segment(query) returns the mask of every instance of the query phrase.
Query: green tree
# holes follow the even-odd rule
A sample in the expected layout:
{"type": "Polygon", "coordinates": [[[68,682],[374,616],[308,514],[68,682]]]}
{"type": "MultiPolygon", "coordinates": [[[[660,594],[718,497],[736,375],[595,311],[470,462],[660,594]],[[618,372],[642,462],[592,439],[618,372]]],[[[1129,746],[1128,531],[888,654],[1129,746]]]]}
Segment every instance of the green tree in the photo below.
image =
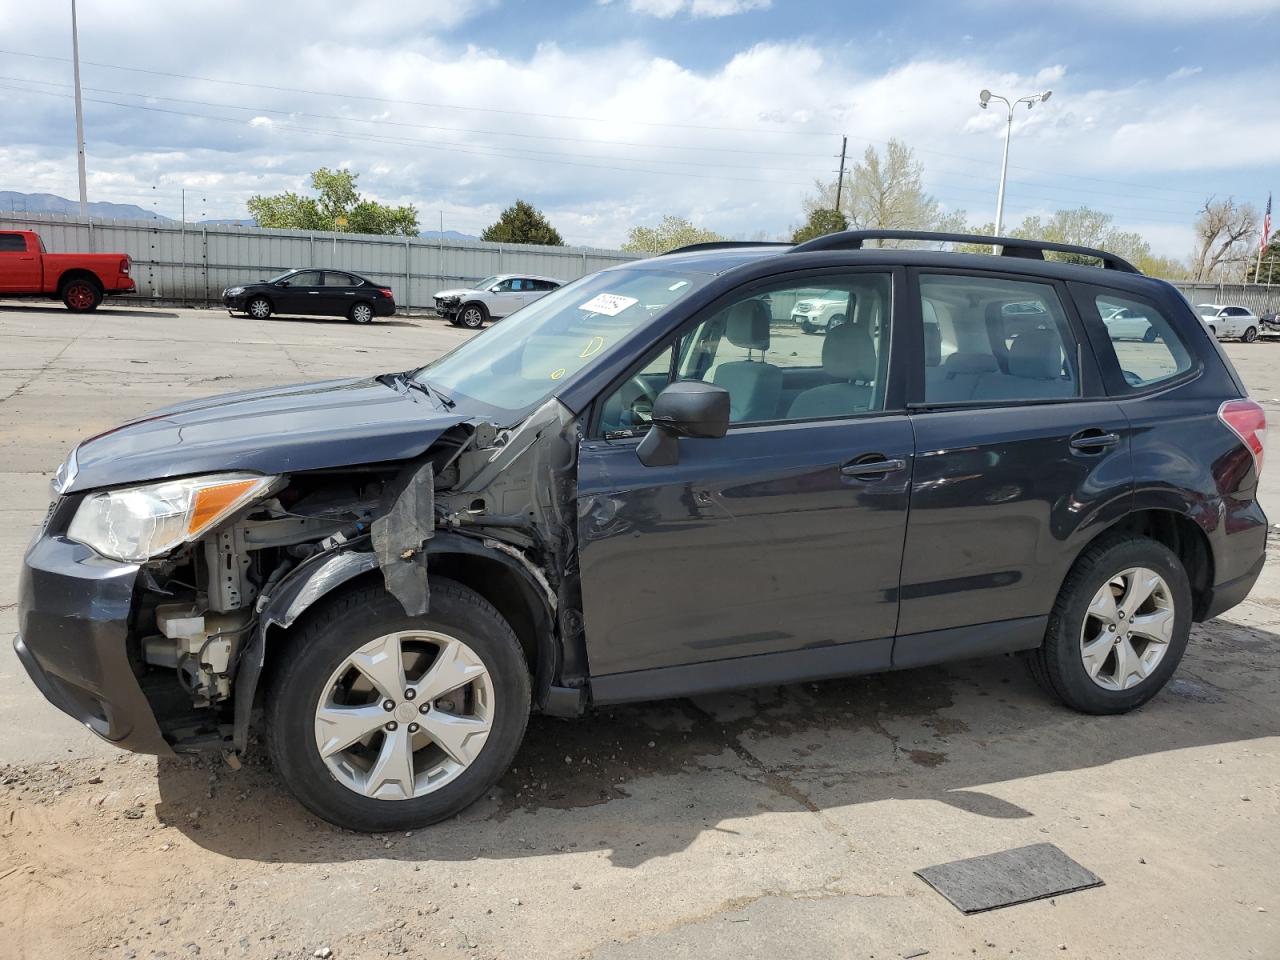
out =
{"type": "Polygon", "coordinates": [[[416,236],[418,232],[418,214],[414,205],[388,206],[360,196],[356,188],[357,174],[344,169],[332,170],[323,167],[311,173],[311,186],[319,196],[310,197],[288,192],[269,196],[255,195],[249,199],[247,205],[251,215],[259,227],[416,236]]]}
{"type": "Polygon", "coordinates": [[[698,243],[721,241],[724,237],[710,230],[697,227],[686,219],[667,214],[656,227],[635,226],[629,230],[627,241],[621,246],[624,251],[636,253],[661,254],[680,247],[698,243]]]}
{"type": "Polygon", "coordinates": [[[524,201],[517,199],[514,205],[503,211],[496,222],[484,230],[481,236],[482,240],[492,242],[562,246],[564,242],[561,236],[540,211],[524,201]]]}
{"type": "Polygon", "coordinates": [[[845,230],[849,227],[848,221],[844,214],[837,210],[826,208],[815,208],[809,212],[807,222],[795,230],[792,236],[792,242],[798,244],[817,237],[845,230]]]}

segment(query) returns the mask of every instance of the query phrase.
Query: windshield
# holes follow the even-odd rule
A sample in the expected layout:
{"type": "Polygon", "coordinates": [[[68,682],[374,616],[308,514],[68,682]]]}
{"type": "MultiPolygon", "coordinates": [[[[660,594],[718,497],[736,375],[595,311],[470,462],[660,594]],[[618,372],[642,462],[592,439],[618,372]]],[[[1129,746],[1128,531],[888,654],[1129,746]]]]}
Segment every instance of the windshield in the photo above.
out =
{"type": "Polygon", "coordinates": [[[496,276],[490,276],[479,281],[472,286],[471,289],[482,290],[486,290],[491,286],[498,282],[499,278],[496,276]]]}
{"type": "Polygon", "coordinates": [[[467,397],[512,415],[526,411],[545,400],[577,372],[611,355],[621,341],[664,309],[710,281],[711,275],[677,273],[644,269],[614,269],[587,276],[546,295],[432,363],[414,372],[414,379],[425,382],[455,400],[467,397]]]}
{"type": "Polygon", "coordinates": [[[269,279],[264,283],[274,283],[284,279],[286,279],[298,272],[296,268],[293,268],[269,279]]]}
{"type": "Polygon", "coordinates": [[[1209,317],[1216,316],[1218,312],[1219,308],[1216,306],[1208,304],[1201,304],[1196,306],[1196,309],[1200,316],[1209,317]]]}

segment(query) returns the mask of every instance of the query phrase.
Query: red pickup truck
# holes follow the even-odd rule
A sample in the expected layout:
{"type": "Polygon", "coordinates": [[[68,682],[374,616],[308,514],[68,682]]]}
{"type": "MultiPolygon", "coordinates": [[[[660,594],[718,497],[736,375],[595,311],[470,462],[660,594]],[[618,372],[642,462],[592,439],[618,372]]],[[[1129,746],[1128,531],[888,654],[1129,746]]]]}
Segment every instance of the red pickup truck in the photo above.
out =
{"type": "Polygon", "coordinates": [[[48,254],[39,235],[30,231],[0,231],[0,298],[17,297],[45,297],[62,300],[72,312],[92,311],[100,304],[104,296],[132,292],[136,285],[130,275],[131,261],[128,255],[120,253],[86,254],[78,253],[48,254]]]}

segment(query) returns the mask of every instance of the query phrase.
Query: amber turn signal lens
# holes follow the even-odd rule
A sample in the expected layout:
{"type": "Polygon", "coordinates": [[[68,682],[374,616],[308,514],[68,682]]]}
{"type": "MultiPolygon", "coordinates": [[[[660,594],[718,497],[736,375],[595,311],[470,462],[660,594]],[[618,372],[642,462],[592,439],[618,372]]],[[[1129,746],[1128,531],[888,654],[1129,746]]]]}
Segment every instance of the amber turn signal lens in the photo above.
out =
{"type": "Polygon", "coordinates": [[[227,482],[202,488],[196,491],[188,521],[188,535],[194,536],[216,523],[228,512],[237,506],[262,485],[260,477],[227,482]]]}

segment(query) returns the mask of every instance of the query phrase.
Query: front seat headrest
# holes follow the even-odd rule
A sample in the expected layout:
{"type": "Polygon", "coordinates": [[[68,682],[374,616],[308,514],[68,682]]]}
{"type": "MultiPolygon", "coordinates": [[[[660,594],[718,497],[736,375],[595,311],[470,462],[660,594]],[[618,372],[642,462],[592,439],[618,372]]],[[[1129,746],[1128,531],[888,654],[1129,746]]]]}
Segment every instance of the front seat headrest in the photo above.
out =
{"type": "Polygon", "coordinates": [[[746,349],[767,350],[770,345],[770,314],[768,308],[759,300],[752,299],[740,302],[731,307],[726,319],[725,336],[733,345],[746,349]]]}
{"type": "Polygon", "coordinates": [[[974,352],[956,352],[948,356],[943,363],[943,367],[949,379],[959,375],[975,375],[999,371],[999,366],[994,356],[988,353],[974,352]]]}
{"type": "Polygon", "coordinates": [[[839,380],[869,383],[875,379],[877,364],[875,348],[870,334],[863,326],[850,323],[846,323],[828,330],[823,344],[822,365],[824,371],[839,380]]]}
{"type": "Polygon", "coordinates": [[[1047,380],[1061,378],[1063,369],[1063,357],[1060,338],[1056,331],[1047,329],[1027,330],[1014,339],[1009,349],[1009,375],[1027,378],[1047,380]]]}

